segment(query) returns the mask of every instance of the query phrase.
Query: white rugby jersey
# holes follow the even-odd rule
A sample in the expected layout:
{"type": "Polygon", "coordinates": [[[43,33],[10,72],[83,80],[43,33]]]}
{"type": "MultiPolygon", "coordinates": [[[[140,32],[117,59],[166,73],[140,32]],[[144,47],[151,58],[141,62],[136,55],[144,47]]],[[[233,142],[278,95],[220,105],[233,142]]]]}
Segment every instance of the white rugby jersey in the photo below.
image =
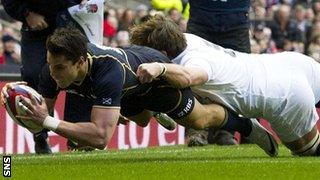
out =
{"type": "Polygon", "coordinates": [[[102,45],[103,43],[103,22],[104,4],[104,0],[90,0],[83,5],[83,7],[80,7],[79,4],[68,8],[68,11],[70,15],[73,19],[75,21],[79,24],[90,42],[95,44],[98,45],[102,45]]]}
{"type": "Polygon", "coordinates": [[[315,97],[315,102],[320,101],[320,65],[316,63],[313,59],[301,54],[292,52],[286,52],[275,54],[251,54],[243,53],[223,48],[194,35],[185,33],[187,41],[187,48],[178,56],[172,62],[188,67],[197,67],[203,69],[208,75],[208,82],[200,86],[193,87],[194,92],[203,97],[207,97],[223,104],[246,117],[258,117],[267,118],[268,114],[283,110],[286,104],[291,97],[296,95],[291,89],[292,82],[298,79],[303,80],[306,84],[310,86],[315,97]]]}

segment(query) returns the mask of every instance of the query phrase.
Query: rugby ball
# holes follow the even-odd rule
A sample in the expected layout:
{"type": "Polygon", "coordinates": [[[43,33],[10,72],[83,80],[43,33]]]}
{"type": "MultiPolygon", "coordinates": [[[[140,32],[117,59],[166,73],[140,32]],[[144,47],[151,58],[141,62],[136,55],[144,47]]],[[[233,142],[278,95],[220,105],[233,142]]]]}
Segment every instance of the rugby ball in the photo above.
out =
{"type": "Polygon", "coordinates": [[[26,110],[20,105],[22,105],[20,96],[30,98],[29,94],[28,93],[32,94],[38,101],[41,101],[41,95],[35,91],[35,90],[28,86],[24,85],[17,85],[7,91],[8,97],[5,98],[6,103],[5,104],[6,109],[12,120],[21,126],[22,126],[26,128],[33,133],[35,133],[40,132],[43,128],[44,127],[38,125],[31,120],[29,119],[21,119],[16,117],[17,115],[21,116],[25,116],[27,115],[26,110]]]}

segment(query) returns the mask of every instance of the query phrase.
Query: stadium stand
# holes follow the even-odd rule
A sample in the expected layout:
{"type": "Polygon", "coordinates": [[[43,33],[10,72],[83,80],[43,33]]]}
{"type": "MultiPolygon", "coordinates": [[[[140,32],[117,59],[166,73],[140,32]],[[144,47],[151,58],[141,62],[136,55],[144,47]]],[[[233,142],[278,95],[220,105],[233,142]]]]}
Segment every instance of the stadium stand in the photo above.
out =
{"type": "MultiPolygon", "coordinates": [[[[295,0],[289,1],[280,1],[256,0],[251,3],[250,18],[252,23],[251,34],[251,48],[254,53],[272,53],[282,51],[284,47],[279,47],[279,45],[272,32],[272,28],[274,27],[274,23],[280,21],[278,17],[279,12],[278,10],[285,6],[289,7],[287,14],[288,19],[284,21],[290,21],[289,29],[284,28],[279,30],[283,34],[290,34],[290,29],[298,29],[293,40],[290,35],[282,37],[285,44],[285,50],[298,51],[312,56],[318,61],[320,58],[319,52],[320,42],[316,40],[319,39],[320,19],[320,1],[316,0],[311,2],[299,1],[295,0]]],[[[127,23],[125,18],[129,18],[129,26],[139,22],[144,15],[149,14],[153,14],[158,12],[153,8],[159,8],[159,5],[147,0],[121,0],[117,1],[113,0],[106,0],[105,16],[105,20],[104,24],[105,30],[104,34],[105,36],[104,44],[108,46],[118,46],[119,37],[122,44],[126,39],[123,31],[122,24],[127,23]],[[130,12],[130,17],[123,17],[128,14],[125,12],[130,12]],[[151,7],[153,3],[157,7],[151,7]]],[[[4,11],[2,6],[0,4],[0,38],[4,35],[8,34],[18,40],[20,39],[19,31],[21,24],[11,19],[4,11]]],[[[183,16],[179,5],[179,9],[172,17],[176,19],[183,31],[187,20],[188,19],[183,16]]],[[[165,9],[161,13],[169,14],[173,10],[165,9]]],[[[0,53],[2,53],[3,46],[1,41],[0,49],[0,53]]],[[[0,64],[3,64],[1,60],[0,58],[0,64]]],[[[181,4],[185,4],[184,0],[181,4]]],[[[128,27],[125,27],[126,32],[128,27]]]]}

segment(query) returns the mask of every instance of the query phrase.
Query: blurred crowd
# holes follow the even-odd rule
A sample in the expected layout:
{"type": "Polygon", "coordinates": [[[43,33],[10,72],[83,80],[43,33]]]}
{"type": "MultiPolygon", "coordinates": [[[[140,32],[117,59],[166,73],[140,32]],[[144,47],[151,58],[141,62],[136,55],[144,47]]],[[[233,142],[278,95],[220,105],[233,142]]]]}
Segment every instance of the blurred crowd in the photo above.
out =
{"type": "MultiPolygon", "coordinates": [[[[251,49],[252,53],[274,53],[284,51],[295,51],[303,53],[313,57],[316,61],[320,62],[320,0],[252,0],[249,15],[251,21],[250,36],[251,49]]],[[[105,6],[104,21],[104,45],[113,47],[129,45],[129,30],[132,25],[141,23],[146,20],[149,16],[157,13],[161,13],[166,15],[177,23],[180,27],[182,31],[186,31],[186,27],[188,19],[188,5],[186,0],[175,3],[170,3],[161,6],[152,0],[150,5],[141,4],[133,9],[117,8],[112,8],[107,5],[105,6]]],[[[3,64],[9,65],[14,64],[18,65],[21,63],[19,39],[20,39],[20,31],[21,23],[13,20],[7,16],[3,9],[0,9],[0,65],[3,64]]]]}
{"type": "Polygon", "coordinates": [[[10,66],[15,65],[20,65],[21,61],[20,51],[21,49],[19,41],[20,41],[20,35],[19,28],[20,30],[22,24],[18,21],[14,21],[10,18],[8,16],[4,15],[4,9],[3,11],[0,15],[0,44],[0,65],[1,65],[5,64],[10,66]]]}
{"type": "Polygon", "coordinates": [[[320,1],[316,0],[315,1],[301,0],[287,0],[283,1],[271,0],[257,0],[252,3],[250,14],[250,18],[252,23],[251,34],[251,48],[253,53],[272,53],[284,51],[295,51],[310,55],[316,60],[320,62],[320,41],[319,37],[320,33],[320,1]]]}

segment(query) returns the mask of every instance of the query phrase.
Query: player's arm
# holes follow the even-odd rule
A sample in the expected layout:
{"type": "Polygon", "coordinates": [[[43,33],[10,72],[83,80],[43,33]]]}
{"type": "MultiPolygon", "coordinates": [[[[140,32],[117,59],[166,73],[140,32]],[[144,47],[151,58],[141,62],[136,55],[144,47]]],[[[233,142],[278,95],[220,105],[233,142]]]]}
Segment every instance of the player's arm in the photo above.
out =
{"type": "MultiPolygon", "coordinates": [[[[94,82],[92,87],[96,97],[94,101],[94,105],[92,108],[90,122],[82,123],[70,123],[65,121],[61,121],[52,117],[48,116],[46,109],[47,106],[42,105],[39,103],[32,101],[29,115],[32,118],[45,128],[52,130],[58,134],[73,140],[82,146],[91,146],[100,149],[104,149],[110,140],[117,124],[120,112],[120,96],[123,82],[118,80],[123,78],[123,74],[121,65],[115,61],[102,61],[107,64],[101,64],[100,67],[92,78],[94,82]],[[110,101],[105,102],[105,98],[110,101]]],[[[46,97],[52,97],[50,92],[46,97]]],[[[50,87],[47,82],[45,87],[50,87]]],[[[40,82],[46,82],[45,79],[40,82]]],[[[53,86],[49,89],[55,89],[53,86]]],[[[46,92],[47,88],[42,91],[46,92]]]]}
{"type": "Polygon", "coordinates": [[[50,116],[44,98],[41,99],[41,102],[37,101],[30,93],[31,98],[29,99],[21,96],[22,102],[28,109],[27,112],[29,116],[25,118],[30,118],[36,123],[42,126],[55,132],[60,135],[73,140],[83,145],[88,146],[94,147],[100,149],[104,149],[112,136],[118,120],[119,116],[119,107],[114,108],[98,107],[93,106],[91,117],[91,122],[83,123],[71,123],[54,118],[50,116]]]}
{"type": "Polygon", "coordinates": [[[185,67],[180,65],[164,63],[144,63],[146,64],[142,64],[138,67],[137,74],[141,83],[146,83],[150,82],[159,77],[165,78],[169,83],[175,87],[179,88],[183,88],[203,84],[208,81],[208,73],[201,68],[195,67],[185,67]]]}
{"type": "MultiPolygon", "coordinates": [[[[60,135],[73,140],[77,142],[82,145],[89,146],[101,149],[105,148],[110,139],[111,138],[117,123],[117,116],[119,116],[119,108],[113,109],[115,108],[105,108],[93,107],[92,112],[91,119],[91,123],[71,123],[64,121],[58,120],[59,124],[54,131],[60,135]]],[[[44,98],[48,110],[48,114],[53,114],[54,107],[56,99],[44,98]]],[[[50,116],[49,119],[53,119],[50,116]]],[[[42,123],[39,124],[43,125],[43,121],[42,123]]]]}
{"type": "Polygon", "coordinates": [[[7,13],[13,18],[22,22],[26,22],[31,29],[34,30],[40,30],[44,29],[48,27],[48,25],[46,21],[44,16],[34,12],[28,9],[28,4],[23,1],[17,0],[3,0],[0,2],[2,2],[7,13]]]}
{"type": "Polygon", "coordinates": [[[119,116],[119,108],[109,108],[93,107],[92,112],[91,118],[91,122],[85,123],[71,123],[64,121],[60,121],[60,122],[55,132],[64,137],[72,139],[82,145],[94,147],[100,149],[104,149],[110,140],[113,134],[116,127],[119,116]]]}
{"type": "Polygon", "coordinates": [[[22,22],[26,22],[25,17],[28,13],[27,3],[25,1],[17,0],[1,0],[1,4],[2,3],[5,10],[11,17],[22,22]]]}

